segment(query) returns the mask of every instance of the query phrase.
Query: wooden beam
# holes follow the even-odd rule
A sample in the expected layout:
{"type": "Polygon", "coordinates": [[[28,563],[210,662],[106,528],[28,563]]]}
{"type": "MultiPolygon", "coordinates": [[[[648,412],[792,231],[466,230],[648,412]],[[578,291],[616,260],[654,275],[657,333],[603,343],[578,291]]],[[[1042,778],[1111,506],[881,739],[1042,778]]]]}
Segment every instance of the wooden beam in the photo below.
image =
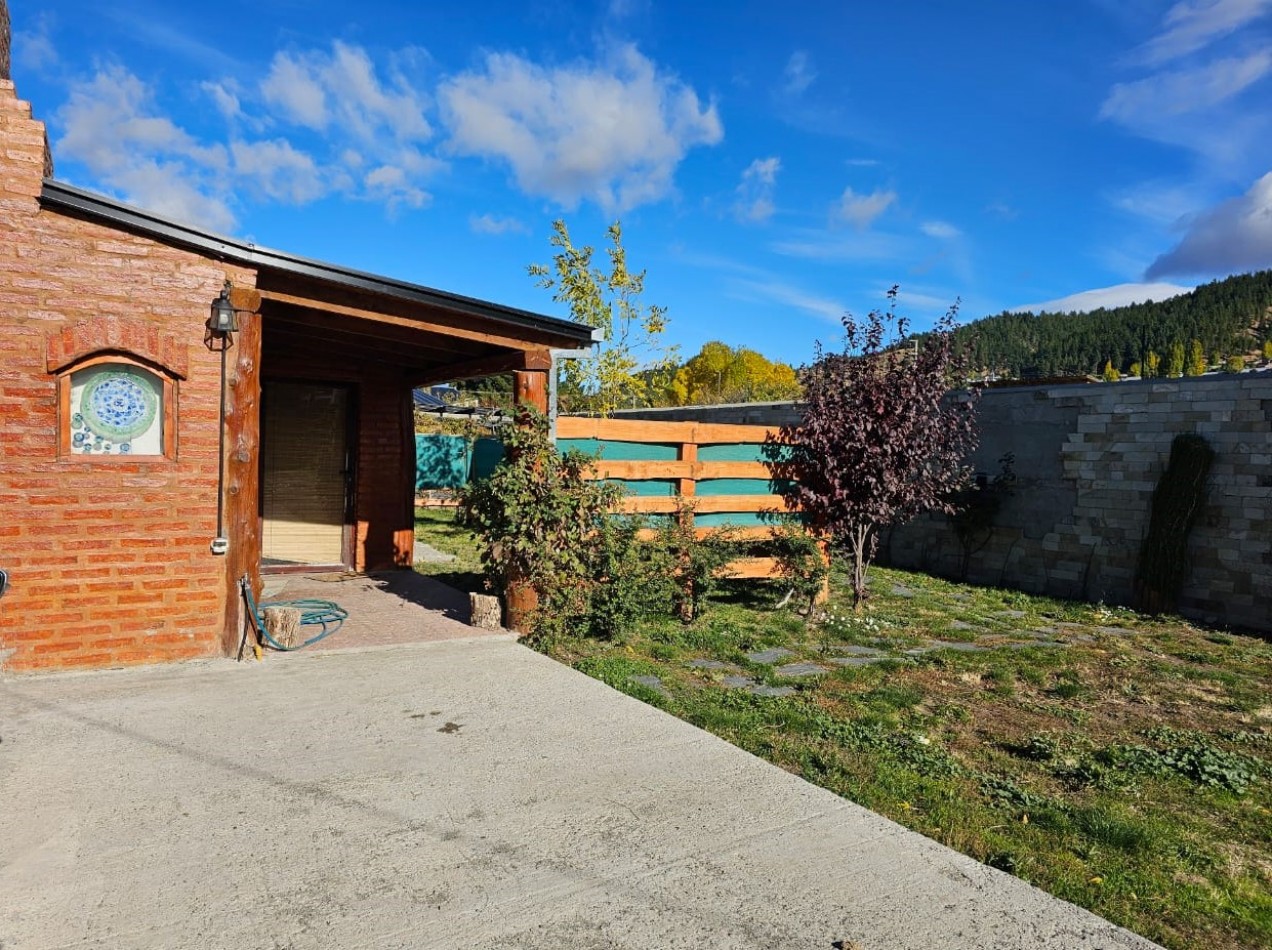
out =
{"type": "Polygon", "coordinates": [[[557,419],[557,437],[666,444],[764,444],[769,434],[777,438],[781,432],[777,427],[689,422],[671,422],[566,416],[557,419]]]}
{"type": "Polygon", "coordinates": [[[512,349],[543,348],[543,344],[518,337],[474,329],[470,326],[480,318],[468,316],[463,320],[445,315],[441,311],[429,310],[427,317],[407,317],[359,307],[343,305],[318,298],[312,298],[266,289],[262,294],[263,299],[318,311],[337,314],[390,326],[405,327],[512,349]]]}
{"type": "Polygon", "coordinates": [[[496,375],[509,372],[532,371],[545,376],[551,365],[551,355],[545,350],[509,352],[467,361],[442,365],[412,377],[412,384],[417,387],[443,382],[496,375]]]}
{"type": "Polygon", "coordinates": [[[726,578],[745,579],[765,579],[780,575],[780,567],[778,561],[773,558],[750,557],[736,559],[730,562],[717,572],[717,576],[726,578]]]}
{"type": "Polygon", "coordinates": [[[434,330],[424,326],[407,327],[379,323],[326,312],[307,307],[271,307],[264,315],[266,341],[281,331],[302,335],[309,338],[334,336],[346,341],[361,341],[381,345],[387,340],[402,348],[411,347],[445,353],[462,354],[463,358],[473,358],[482,354],[483,346],[440,330],[434,330]]]}
{"type": "Polygon", "coordinates": [[[725,478],[772,480],[773,476],[769,463],[760,462],[710,461],[705,462],[621,460],[608,461],[602,457],[591,465],[592,478],[610,478],[634,481],[656,479],[666,480],[690,478],[698,481],[725,478]]]}
{"type": "MultiPolygon", "coordinates": [[[[756,513],[768,511],[783,513],[788,511],[785,501],[780,495],[761,494],[757,495],[743,495],[695,496],[694,501],[696,514],[719,513],[756,513]]],[[[630,495],[622,499],[621,507],[624,512],[669,514],[675,512],[678,499],[674,496],[640,496],[630,495]]]]}

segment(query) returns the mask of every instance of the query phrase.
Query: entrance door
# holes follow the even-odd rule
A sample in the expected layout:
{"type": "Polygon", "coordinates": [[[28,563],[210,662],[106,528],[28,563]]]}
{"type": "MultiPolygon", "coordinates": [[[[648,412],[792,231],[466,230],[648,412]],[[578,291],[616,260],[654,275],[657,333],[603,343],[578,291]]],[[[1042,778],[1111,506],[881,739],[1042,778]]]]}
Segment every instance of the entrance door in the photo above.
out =
{"type": "Polygon", "coordinates": [[[350,485],[349,390],[343,386],[273,382],[265,382],[263,395],[262,472],[262,566],[348,566],[348,490],[350,485]]]}

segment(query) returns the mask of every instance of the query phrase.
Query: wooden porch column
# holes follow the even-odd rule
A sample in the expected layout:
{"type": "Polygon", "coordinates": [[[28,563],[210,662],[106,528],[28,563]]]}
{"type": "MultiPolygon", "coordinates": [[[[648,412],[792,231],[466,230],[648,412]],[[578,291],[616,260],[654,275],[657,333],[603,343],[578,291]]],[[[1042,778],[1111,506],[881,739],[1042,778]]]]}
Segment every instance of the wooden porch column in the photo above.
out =
{"type": "Polygon", "coordinates": [[[548,371],[536,369],[527,369],[514,372],[514,398],[517,406],[527,406],[533,408],[546,415],[548,408],[548,371]]]}
{"type": "Polygon", "coordinates": [[[253,596],[259,601],[261,589],[260,575],[261,539],[259,515],[260,379],[261,343],[260,294],[254,290],[236,288],[231,294],[240,329],[228,354],[225,400],[225,532],[230,544],[226,558],[226,589],[225,620],[221,640],[222,653],[234,656],[242,633],[246,610],[238,581],[246,573],[253,587],[253,596]]]}
{"type": "MultiPolygon", "coordinates": [[[[505,594],[505,627],[520,633],[529,633],[528,621],[530,616],[538,606],[539,599],[537,590],[523,578],[509,577],[505,594]]],[[[527,369],[514,371],[514,398],[516,406],[532,408],[545,415],[548,410],[547,370],[527,369]]]]}

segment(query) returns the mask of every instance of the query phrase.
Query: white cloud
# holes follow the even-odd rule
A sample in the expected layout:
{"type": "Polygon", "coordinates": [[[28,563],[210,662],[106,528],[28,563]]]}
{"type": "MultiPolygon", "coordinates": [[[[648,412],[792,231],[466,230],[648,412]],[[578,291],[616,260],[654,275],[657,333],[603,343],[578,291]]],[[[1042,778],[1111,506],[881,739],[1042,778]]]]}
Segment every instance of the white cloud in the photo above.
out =
{"type": "Polygon", "coordinates": [[[761,222],[770,218],[775,211],[774,194],[777,174],[782,166],[779,157],[770,157],[765,159],[755,159],[743,172],[740,183],[736,190],[737,199],[734,209],[736,217],[741,221],[761,222]]]}
{"type": "Polygon", "coordinates": [[[268,74],[259,86],[265,102],[277,109],[291,122],[320,132],[337,125],[341,135],[358,140],[388,136],[399,141],[423,141],[431,135],[431,128],[425,117],[427,98],[401,75],[394,75],[389,83],[382,82],[368,54],[363,49],[335,41],[330,54],[316,51],[296,54],[281,52],[275,55],[268,74]]]}
{"type": "Polygon", "coordinates": [[[470,216],[469,221],[470,229],[477,234],[500,235],[514,233],[529,233],[529,228],[520,220],[509,217],[504,217],[488,213],[478,216],[470,216]]]}
{"type": "Polygon", "coordinates": [[[1100,110],[1100,117],[1121,122],[1133,128],[1151,128],[1160,122],[1180,115],[1208,110],[1230,99],[1261,79],[1272,70],[1272,51],[1262,50],[1246,56],[1220,59],[1201,67],[1157,74],[1141,80],[1114,85],[1100,110]]]}
{"type": "Polygon", "coordinates": [[[844,191],[841,197],[832,207],[831,215],[832,221],[848,223],[860,230],[865,230],[897,199],[896,191],[877,189],[868,195],[855,192],[850,186],[844,191]]]}
{"type": "MultiPolygon", "coordinates": [[[[126,200],[164,215],[219,231],[230,231],[236,224],[232,204],[246,194],[269,200],[298,204],[321,198],[334,187],[327,172],[308,154],[283,138],[255,141],[232,139],[226,144],[202,142],[158,110],[152,90],[136,76],[119,66],[108,66],[87,81],[72,86],[68,102],[58,111],[58,124],[64,132],[57,144],[58,155],[83,164],[102,187],[120,194],[126,200]]],[[[234,95],[231,86],[206,83],[204,88],[214,97],[234,95]]]]}
{"type": "Polygon", "coordinates": [[[250,142],[235,141],[230,144],[230,151],[235,172],[268,198],[294,204],[303,204],[321,197],[327,190],[322,174],[312,157],[296,149],[285,140],[250,142]]]}
{"type": "Polygon", "coordinates": [[[440,86],[438,96],[450,135],[448,146],[454,153],[498,160],[509,165],[520,189],[528,195],[546,197],[571,210],[584,200],[593,200],[608,212],[621,211],[662,198],[672,190],[675,170],[691,146],[719,143],[724,133],[714,104],[702,106],[695,92],[675,77],[662,72],[633,46],[623,46],[604,64],[583,63],[547,69],[511,53],[488,53],[481,68],[451,77],[440,86]]]}
{"type": "Polygon", "coordinates": [[[1173,5],[1166,13],[1163,24],[1165,28],[1145,44],[1131,57],[1134,61],[1150,66],[1156,66],[1204,48],[1215,40],[1231,34],[1260,17],[1272,7],[1271,0],[1186,0],[1173,5]]]}
{"type": "Polygon", "coordinates": [[[58,111],[58,123],[64,132],[56,147],[58,155],[83,164],[104,187],[121,194],[126,200],[146,207],[160,214],[221,231],[233,227],[234,217],[218,185],[229,168],[228,151],[221,145],[204,146],[167,118],[155,113],[149,88],[136,77],[120,67],[107,67],[90,80],[73,86],[67,103],[58,111]]]}
{"type": "Polygon", "coordinates": [[[811,63],[811,59],[805,51],[800,50],[792,53],[784,70],[784,91],[789,95],[800,95],[816,80],[817,74],[811,63]]]}
{"type": "Polygon", "coordinates": [[[326,94],[322,84],[303,63],[284,53],[279,53],[274,58],[268,74],[261,84],[261,91],[266,103],[280,110],[285,118],[296,124],[320,131],[325,129],[329,121],[326,94]]]}
{"type": "Polygon", "coordinates": [[[920,230],[927,236],[943,240],[950,240],[961,236],[962,232],[953,225],[943,221],[934,220],[925,222],[920,225],[920,230]]]}
{"type": "Polygon", "coordinates": [[[1246,194],[1226,201],[1196,216],[1175,248],[1157,258],[1144,275],[1149,279],[1175,275],[1223,275],[1272,267],[1272,172],[1268,172],[1255,182],[1246,194]]]}
{"type": "Polygon", "coordinates": [[[367,173],[363,180],[368,197],[385,203],[390,212],[395,212],[403,206],[417,209],[423,207],[431,201],[431,195],[414,185],[405,171],[398,166],[382,165],[367,173]]]}
{"type": "Polygon", "coordinates": [[[1035,303],[1025,304],[1010,308],[1011,312],[1055,313],[1088,312],[1102,308],[1111,308],[1149,301],[1161,301],[1192,291],[1193,287],[1160,282],[1146,283],[1128,283],[1084,291],[1056,299],[1035,303]]]}
{"type": "Polygon", "coordinates": [[[217,109],[225,119],[232,121],[237,120],[242,114],[241,102],[235,85],[232,81],[216,82],[206,81],[200,84],[200,88],[209,95],[217,109]]]}

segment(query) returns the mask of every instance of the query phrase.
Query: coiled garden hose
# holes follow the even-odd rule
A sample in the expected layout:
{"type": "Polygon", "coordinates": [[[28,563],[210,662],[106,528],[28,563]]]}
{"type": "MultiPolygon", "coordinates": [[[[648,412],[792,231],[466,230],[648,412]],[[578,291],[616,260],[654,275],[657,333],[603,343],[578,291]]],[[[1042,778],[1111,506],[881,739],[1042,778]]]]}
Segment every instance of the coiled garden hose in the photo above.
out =
{"type": "Polygon", "coordinates": [[[260,638],[278,651],[294,651],[311,645],[336,632],[348,617],[348,611],[333,602],[315,599],[304,599],[262,602],[258,606],[254,599],[249,578],[246,574],[239,581],[249,612],[260,638]],[[265,628],[263,610],[268,607],[280,607],[300,610],[300,625],[305,626],[316,626],[321,629],[313,636],[298,644],[284,645],[276,641],[265,628]]]}

